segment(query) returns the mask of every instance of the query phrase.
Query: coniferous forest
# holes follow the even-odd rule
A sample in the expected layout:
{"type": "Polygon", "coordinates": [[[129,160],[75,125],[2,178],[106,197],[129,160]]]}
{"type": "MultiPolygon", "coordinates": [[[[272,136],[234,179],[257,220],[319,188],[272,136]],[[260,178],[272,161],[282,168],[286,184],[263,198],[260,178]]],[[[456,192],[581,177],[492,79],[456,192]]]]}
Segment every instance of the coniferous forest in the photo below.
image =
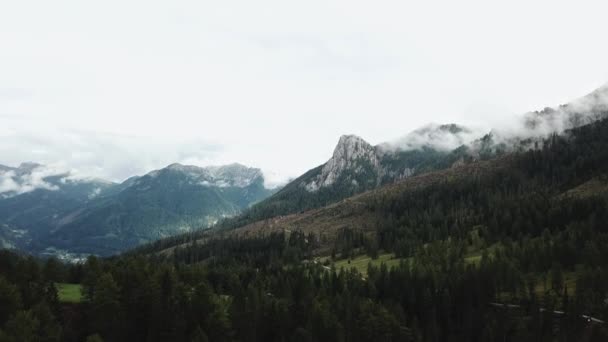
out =
{"type": "Polygon", "coordinates": [[[448,179],[407,192],[389,191],[372,192],[363,210],[373,213],[372,229],[343,228],[330,238],[313,230],[281,230],[253,236],[212,234],[203,239],[194,234],[167,239],[109,259],[92,257],[79,264],[64,264],[52,258],[44,260],[7,251],[0,252],[0,341],[422,341],[608,341],[608,121],[604,120],[547,138],[528,150],[496,158],[501,167],[455,180],[448,179]],[[72,299],[60,291],[66,283],[78,286],[72,299]],[[355,264],[362,256],[370,260],[365,266],[355,264]],[[389,254],[389,262],[380,261],[389,254]]]}

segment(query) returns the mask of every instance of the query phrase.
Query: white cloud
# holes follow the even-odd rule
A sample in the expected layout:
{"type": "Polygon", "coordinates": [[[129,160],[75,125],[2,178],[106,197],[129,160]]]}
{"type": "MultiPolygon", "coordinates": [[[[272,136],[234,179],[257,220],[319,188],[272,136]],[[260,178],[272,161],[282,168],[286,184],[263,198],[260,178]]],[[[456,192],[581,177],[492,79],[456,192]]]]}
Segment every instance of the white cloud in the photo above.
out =
{"type": "Polygon", "coordinates": [[[59,187],[46,181],[47,177],[64,175],[64,173],[49,167],[36,167],[29,172],[19,173],[15,171],[0,172],[0,193],[3,197],[27,193],[39,189],[44,189],[53,191],[59,189],[59,187]]]}
{"type": "Polygon", "coordinates": [[[26,130],[18,127],[27,120],[16,120],[10,125],[16,132],[6,135],[0,135],[0,154],[3,163],[15,166],[25,160],[52,166],[55,170],[69,171],[71,179],[97,177],[117,181],[121,181],[133,175],[141,175],[158,168],[164,167],[174,162],[192,161],[196,160],[199,164],[212,163],[218,160],[218,154],[223,150],[220,146],[198,139],[169,139],[162,137],[140,137],[90,131],[69,130],[50,127],[33,127],[26,130]]]}
{"type": "Polygon", "coordinates": [[[18,163],[24,160],[63,163],[82,173],[117,179],[188,159],[199,165],[238,162],[276,172],[281,179],[296,176],[328,159],[339,136],[350,131],[376,143],[396,138],[429,122],[455,122],[469,126],[494,127],[511,116],[577,97],[608,81],[608,46],[604,42],[606,2],[511,1],[498,4],[479,0],[411,2],[396,1],[316,0],[296,2],[274,0],[250,1],[95,1],[3,1],[0,13],[0,163],[18,163]]]}
{"type": "Polygon", "coordinates": [[[479,138],[489,131],[483,129],[447,124],[442,125],[438,124],[428,124],[409,133],[396,141],[383,144],[382,147],[391,149],[412,150],[419,149],[426,147],[441,151],[448,151],[469,143],[479,138]]]}
{"type": "Polygon", "coordinates": [[[13,178],[15,176],[15,172],[10,171],[5,173],[0,173],[0,194],[8,192],[18,192],[20,188],[19,184],[16,183],[13,178]]]}
{"type": "Polygon", "coordinates": [[[522,115],[514,116],[510,121],[504,121],[502,125],[493,128],[492,132],[495,139],[499,142],[513,142],[514,140],[534,138],[543,138],[555,133],[561,133],[566,130],[586,124],[606,117],[608,112],[608,83],[589,94],[562,105],[553,107],[547,107],[541,111],[529,112],[522,115]]]}

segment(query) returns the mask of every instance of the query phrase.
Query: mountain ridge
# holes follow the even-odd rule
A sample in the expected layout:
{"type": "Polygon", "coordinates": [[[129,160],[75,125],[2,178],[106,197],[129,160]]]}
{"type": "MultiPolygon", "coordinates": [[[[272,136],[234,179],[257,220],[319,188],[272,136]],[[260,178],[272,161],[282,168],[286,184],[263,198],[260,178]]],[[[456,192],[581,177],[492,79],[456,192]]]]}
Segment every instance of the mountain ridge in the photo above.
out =
{"type": "Polygon", "coordinates": [[[31,187],[21,192],[15,191],[0,198],[0,228],[3,245],[27,250],[35,253],[64,255],[93,253],[103,255],[112,254],[152,240],[210,226],[222,218],[235,215],[273,192],[264,187],[264,179],[261,170],[238,164],[204,168],[190,165],[172,164],[141,176],[131,177],[120,184],[88,179],[73,179],[69,173],[58,173],[44,170],[45,166],[32,163],[22,167],[19,175],[15,172],[16,168],[2,167],[4,179],[18,177],[35,180],[36,188],[18,180],[15,184],[24,184],[31,187]]]}
{"type": "MultiPolygon", "coordinates": [[[[411,229],[424,236],[425,227],[410,227],[406,221],[399,221],[399,215],[408,216],[408,203],[416,204],[422,210],[435,201],[439,201],[438,194],[481,193],[489,184],[493,184],[495,196],[517,197],[522,202],[533,197],[535,205],[539,206],[550,202],[557,207],[559,202],[566,203],[592,201],[596,198],[608,198],[608,138],[608,118],[564,132],[560,135],[546,138],[545,148],[505,154],[494,158],[456,165],[450,168],[423,173],[355,195],[319,208],[258,220],[230,229],[215,228],[197,236],[177,238],[140,251],[171,255],[177,247],[188,248],[194,238],[199,245],[211,240],[235,237],[242,239],[269,236],[274,233],[287,233],[300,232],[305,236],[317,236],[320,244],[316,247],[315,255],[327,256],[346,231],[359,232],[369,237],[379,233],[383,230],[411,229]],[[554,169],[561,169],[560,179],[554,179],[554,169]],[[403,212],[394,213],[396,207],[403,208],[403,212]],[[508,188],[501,191],[501,185],[508,188]]],[[[487,229],[482,226],[481,214],[491,217],[480,204],[479,212],[470,216],[467,228],[487,229]]],[[[436,213],[428,212],[417,219],[430,221],[436,213]]],[[[446,215],[452,215],[462,209],[444,208],[446,215]]],[[[507,211],[503,219],[518,220],[507,211]]],[[[467,198],[457,197],[456,203],[467,203],[467,198]]],[[[536,227],[535,234],[540,234],[543,229],[536,227]]],[[[478,196],[477,201],[488,201],[482,196],[478,196]]],[[[433,219],[441,221],[440,216],[433,219]]]]}

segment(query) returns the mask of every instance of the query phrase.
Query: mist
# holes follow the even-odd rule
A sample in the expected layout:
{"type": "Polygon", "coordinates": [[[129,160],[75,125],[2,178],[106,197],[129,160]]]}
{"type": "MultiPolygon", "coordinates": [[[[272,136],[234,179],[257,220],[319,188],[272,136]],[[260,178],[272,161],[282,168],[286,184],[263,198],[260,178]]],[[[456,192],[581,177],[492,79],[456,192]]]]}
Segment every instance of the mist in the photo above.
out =
{"type": "Polygon", "coordinates": [[[449,151],[467,144],[483,135],[487,131],[480,128],[473,128],[455,124],[444,124],[430,123],[405,135],[399,139],[382,144],[380,147],[387,151],[403,151],[418,150],[424,148],[428,148],[440,151],[449,151]]]}
{"type": "Polygon", "coordinates": [[[539,111],[529,112],[522,115],[513,116],[513,120],[502,123],[500,127],[492,128],[491,134],[495,142],[504,144],[509,148],[515,148],[514,144],[519,144],[524,140],[534,140],[538,142],[552,134],[561,134],[570,129],[584,125],[608,117],[608,84],[606,84],[587,95],[567,103],[554,107],[547,107],[539,111]]]}
{"type": "Polygon", "coordinates": [[[57,185],[48,182],[48,177],[58,177],[62,179],[66,179],[70,177],[69,170],[58,168],[51,166],[46,166],[35,164],[29,164],[25,163],[16,168],[12,168],[8,170],[0,170],[0,197],[4,198],[31,192],[35,190],[42,189],[53,191],[60,189],[57,185]]]}
{"type": "Polygon", "coordinates": [[[587,95],[576,99],[568,103],[522,114],[507,116],[496,122],[492,117],[492,113],[488,113],[488,122],[480,122],[476,125],[443,124],[431,123],[415,130],[398,139],[379,145],[381,149],[388,152],[418,150],[426,148],[447,152],[462,146],[467,146],[471,152],[476,153],[481,148],[480,139],[489,134],[494,144],[511,151],[518,149],[532,146],[521,146],[524,141],[539,143],[545,138],[555,133],[561,134],[570,129],[577,127],[608,117],[608,83],[587,95]]]}

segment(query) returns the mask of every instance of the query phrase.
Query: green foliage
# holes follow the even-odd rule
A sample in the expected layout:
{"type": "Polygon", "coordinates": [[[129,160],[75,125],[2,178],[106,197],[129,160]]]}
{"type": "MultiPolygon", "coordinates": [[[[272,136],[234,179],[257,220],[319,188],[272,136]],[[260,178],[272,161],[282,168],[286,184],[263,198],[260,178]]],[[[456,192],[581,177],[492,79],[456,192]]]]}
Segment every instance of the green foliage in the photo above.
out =
{"type": "Polygon", "coordinates": [[[375,213],[375,229],[366,231],[352,227],[337,229],[332,239],[297,229],[253,236],[216,235],[201,241],[193,241],[162,255],[135,253],[104,259],[90,257],[84,265],[58,266],[7,252],[0,252],[0,302],[5,303],[0,338],[9,341],[79,341],[96,334],[108,341],[380,341],[602,341],[608,339],[607,324],[589,322],[584,314],[608,322],[608,229],[608,200],[602,192],[589,196],[562,196],[570,189],[608,172],[608,121],[569,132],[568,138],[550,137],[541,149],[518,154],[493,172],[469,175],[458,182],[448,180],[406,192],[374,192],[361,209],[375,213]],[[58,304],[54,281],[65,282],[82,283],[83,302],[58,304]],[[317,254],[332,254],[338,259],[333,267],[322,265],[317,254]]]}
{"type": "Polygon", "coordinates": [[[16,286],[8,282],[4,277],[0,276],[0,326],[6,322],[10,317],[14,315],[21,306],[21,300],[19,291],[16,286]]]}
{"type": "Polygon", "coordinates": [[[9,337],[8,341],[31,342],[38,341],[37,333],[40,328],[40,322],[34,315],[32,311],[19,311],[11,320],[6,323],[5,328],[6,333],[9,337]]]}
{"type": "MultiPolygon", "coordinates": [[[[11,230],[4,227],[26,231],[24,239],[16,239],[15,244],[22,249],[37,253],[45,252],[48,246],[74,253],[109,255],[169,236],[206,228],[224,217],[235,215],[255,203],[269,196],[273,192],[264,187],[263,178],[259,177],[246,187],[230,186],[204,186],[197,181],[193,181],[186,172],[167,169],[159,170],[158,175],[148,175],[113,185],[82,182],[82,188],[76,188],[76,183],[58,183],[61,189],[56,191],[39,190],[6,199],[0,198],[0,240],[12,241],[11,230]],[[102,193],[94,198],[87,197],[96,189],[103,189],[102,193]]],[[[62,272],[56,267],[56,261],[50,258],[46,267],[48,272],[62,272]]]]}
{"type": "Polygon", "coordinates": [[[67,303],[78,303],[82,301],[82,286],[79,284],[57,283],[55,285],[58,291],[59,301],[67,303]]]}
{"type": "Polygon", "coordinates": [[[104,340],[98,334],[94,334],[87,337],[86,342],[103,342],[104,340]]]}
{"type": "Polygon", "coordinates": [[[91,310],[91,323],[93,330],[98,332],[103,336],[111,340],[118,334],[116,327],[120,327],[123,322],[122,319],[120,289],[113,277],[111,273],[102,273],[99,277],[94,288],[93,295],[89,303],[91,310]]]}
{"type": "Polygon", "coordinates": [[[313,169],[288,184],[274,195],[254,206],[242,214],[232,219],[225,220],[221,225],[225,228],[238,227],[256,221],[273,217],[295,213],[324,206],[365,191],[377,188],[381,185],[391,183],[399,179],[405,170],[410,170],[414,173],[422,173],[427,171],[447,168],[460,158],[462,158],[462,153],[459,149],[451,153],[437,151],[426,147],[418,150],[404,151],[396,151],[395,153],[383,154],[380,162],[385,172],[381,175],[368,160],[357,160],[352,168],[341,173],[332,185],[328,187],[322,187],[315,191],[309,191],[303,185],[311,182],[321,174],[322,166],[313,169]]]}

